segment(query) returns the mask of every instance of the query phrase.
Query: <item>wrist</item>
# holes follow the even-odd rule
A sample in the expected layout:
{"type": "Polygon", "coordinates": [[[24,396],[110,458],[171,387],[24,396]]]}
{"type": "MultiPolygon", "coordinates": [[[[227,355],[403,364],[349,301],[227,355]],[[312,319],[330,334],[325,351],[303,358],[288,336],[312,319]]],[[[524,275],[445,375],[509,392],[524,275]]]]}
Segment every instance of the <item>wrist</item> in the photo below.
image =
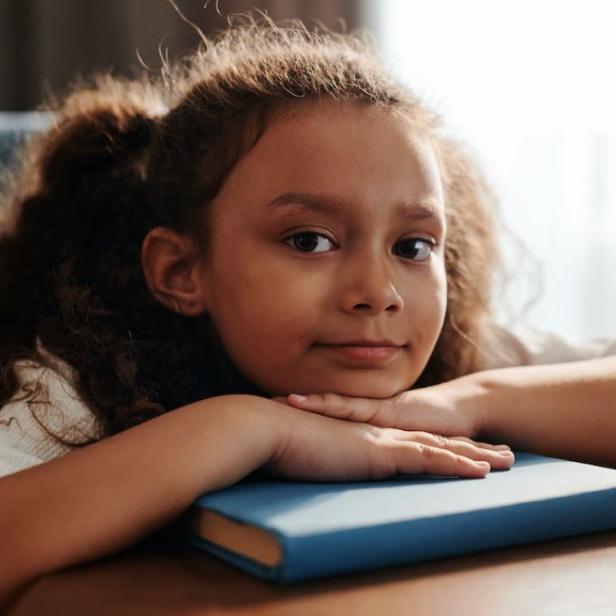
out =
{"type": "MultiPolygon", "coordinates": [[[[276,454],[285,438],[285,422],[280,420],[279,404],[265,398],[253,395],[233,394],[206,399],[198,403],[204,420],[204,433],[211,446],[212,434],[218,435],[216,449],[220,449],[222,456],[229,456],[235,460],[232,479],[235,481],[265,465],[276,454]]],[[[227,476],[226,484],[232,478],[227,476]]]]}
{"type": "Polygon", "coordinates": [[[502,441],[503,436],[499,427],[500,423],[502,397],[499,391],[499,380],[495,376],[495,370],[487,370],[465,376],[467,396],[464,401],[473,417],[476,438],[490,442],[502,441]]]}
{"type": "Polygon", "coordinates": [[[489,440],[487,436],[493,429],[493,412],[494,405],[492,397],[490,381],[485,372],[477,372],[442,384],[454,392],[447,397],[453,400],[453,409],[466,419],[468,425],[466,433],[472,438],[478,438],[489,440]]]}

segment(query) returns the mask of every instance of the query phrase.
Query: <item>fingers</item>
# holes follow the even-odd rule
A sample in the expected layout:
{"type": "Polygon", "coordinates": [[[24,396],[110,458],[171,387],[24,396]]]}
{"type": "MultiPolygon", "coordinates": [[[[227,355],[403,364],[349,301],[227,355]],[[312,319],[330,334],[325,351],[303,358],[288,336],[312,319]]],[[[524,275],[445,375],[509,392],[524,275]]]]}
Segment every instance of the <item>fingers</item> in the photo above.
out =
{"type": "Polygon", "coordinates": [[[288,404],[295,407],[335,418],[364,423],[385,427],[394,427],[406,430],[426,430],[445,434],[470,434],[464,429],[457,429],[463,418],[454,418],[435,407],[417,404],[407,398],[408,391],[390,398],[382,399],[359,398],[330,393],[304,395],[290,394],[287,399],[288,404]]]}
{"type": "Polygon", "coordinates": [[[476,443],[470,439],[463,437],[445,437],[428,433],[420,432],[406,433],[412,436],[408,437],[413,441],[429,447],[434,447],[446,450],[459,456],[478,462],[483,461],[488,463],[492,469],[496,469],[501,470],[510,468],[513,464],[515,460],[514,454],[506,445],[504,449],[495,449],[492,445],[476,443]]]}
{"type": "Polygon", "coordinates": [[[396,422],[397,411],[394,398],[382,400],[349,397],[337,394],[325,393],[306,396],[292,394],[280,401],[301,409],[316,412],[333,418],[362,423],[373,427],[379,443],[377,459],[384,464],[377,464],[377,476],[390,476],[392,472],[410,474],[422,473],[471,477],[484,477],[491,469],[500,470],[510,469],[516,459],[508,446],[477,442],[465,436],[445,436],[426,431],[410,430],[396,422]],[[389,457],[392,453],[393,447],[393,459],[389,457]]]}
{"type": "Polygon", "coordinates": [[[323,394],[311,394],[307,396],[291,394],[286,398],[274,398],[281,401],[305,410],[313,411],[334,418],[399,429],[403,434],[412,435],[415,439],[420,440],[416,435],[423,434],[423,442],[428,445],[447,448],[451,451],[468,457],[474,460],[480,460],[484,459],[490,463],[493,468],[507,468],[512,465],[514,459],[510,448],[506,445],[496,445],[475,441],[465,436],[450,436],[446,437],[430,432],[421,432],[411,431],[405,426],[400,425],[400,420],[396,418],[397,412],[395,398],[385,399],[372,399],[358,398],[330,393],[323,394]],[[497,452],[506,452],[504,456],[499,456],[497,452]]]}
{"type": "Polygon", "coordinates": [[[490,464],[485,461],[472,460],[464,456],[458,455],[446,449],[417,443],[400,441],[394,448],[396,471],[400,474],[423,474],[450,475],[462,477],[477,478],[485,477],[490,472],[490,464]]]}
{"type": "Polygon", "coordinates": [[[468,442],[483,448],[490,449],[498,451],[511,451],[510,445],[502,444],[492,444],[476,441],[466,437],[460,436],[447,437],[453,440],[458,440],[468,442]]]}
{"type": "Polygon", "coordinates": [[[305,410],[314,411],[332,417],[353,421],[378,424],[378,415],[386,413],[391,404],[389,400],[376,400],[364,398],[358,398],[329,393],[323,394],[312,394],[305,396],[294,394],[290,394],[287,399],[289,404],[305,410]]]}

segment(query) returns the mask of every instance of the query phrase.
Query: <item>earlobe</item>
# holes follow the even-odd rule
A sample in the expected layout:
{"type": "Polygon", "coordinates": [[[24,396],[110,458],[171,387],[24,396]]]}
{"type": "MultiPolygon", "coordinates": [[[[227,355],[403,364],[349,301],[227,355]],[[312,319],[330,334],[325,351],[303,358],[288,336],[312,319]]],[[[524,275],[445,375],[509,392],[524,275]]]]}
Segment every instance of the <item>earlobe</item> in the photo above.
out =
{"type": "Polygon", "coordinates": [[[169,309],[187,316],[199,316],[207,311],[205,280],[202,275],[198,249],[193,239],[168,228],[156,227],[149,232],[143,242],[141,249],[141,261],[146,283],[153,297],[169,309]]]}

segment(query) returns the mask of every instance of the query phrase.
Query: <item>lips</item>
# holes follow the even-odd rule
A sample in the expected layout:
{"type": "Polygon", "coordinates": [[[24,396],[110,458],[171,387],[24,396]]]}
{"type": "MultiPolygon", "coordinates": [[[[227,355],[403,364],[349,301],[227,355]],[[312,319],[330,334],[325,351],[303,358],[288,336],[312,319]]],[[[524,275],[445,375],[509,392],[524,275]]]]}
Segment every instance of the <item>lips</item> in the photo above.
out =
{"type": "Polygon", "coordinates": [[[361,340],[345,341],[341,342],[325,343],[320,343],[320,345],[325,346],[351,346],[374,347],[402,347],[406,345],[400,344],[385,339],[381,340],[371,340],[363,339],[361,340]]]}
{"type": "Polygon", "coordinates": [[[316,346],[323,348],[327,352],[341,359],[360,364],[381,364],[390,361],[404,349],[406,345],[397,344],[389,340],[355,340],[333,343],[321,343],[316,346]]]}

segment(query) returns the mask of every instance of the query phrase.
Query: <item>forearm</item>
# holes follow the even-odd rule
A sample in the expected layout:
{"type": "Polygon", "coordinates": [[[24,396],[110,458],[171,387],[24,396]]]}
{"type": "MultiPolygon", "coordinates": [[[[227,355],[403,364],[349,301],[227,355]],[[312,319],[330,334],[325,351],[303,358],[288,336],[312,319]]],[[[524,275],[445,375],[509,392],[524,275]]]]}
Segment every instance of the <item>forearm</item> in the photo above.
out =
{"type": "Polygon", "coordinates": [[[512,448],[527,450],[539,453],[616,467],[616,357],[544,366],[520,367],[487,371],[465,377],[477,394],[467,399],[468,403],[476,405],[481,417],[479,437],[487,441],[508,443],[512,448]]]}
{"type": "Polygon", "coordinates": [[[129,545],[170,521],[184,510],[198,494],[233,483],[268,461],[275,448],[275,436],[270,425],[247,412],[238,417],[237,408],[242,396],[226,396],[184,407],[46,464],[0,479],[0,544],[2,548],[0,567],[0,599],[17,585],[40,574],[103,556],[129,545]]]}

